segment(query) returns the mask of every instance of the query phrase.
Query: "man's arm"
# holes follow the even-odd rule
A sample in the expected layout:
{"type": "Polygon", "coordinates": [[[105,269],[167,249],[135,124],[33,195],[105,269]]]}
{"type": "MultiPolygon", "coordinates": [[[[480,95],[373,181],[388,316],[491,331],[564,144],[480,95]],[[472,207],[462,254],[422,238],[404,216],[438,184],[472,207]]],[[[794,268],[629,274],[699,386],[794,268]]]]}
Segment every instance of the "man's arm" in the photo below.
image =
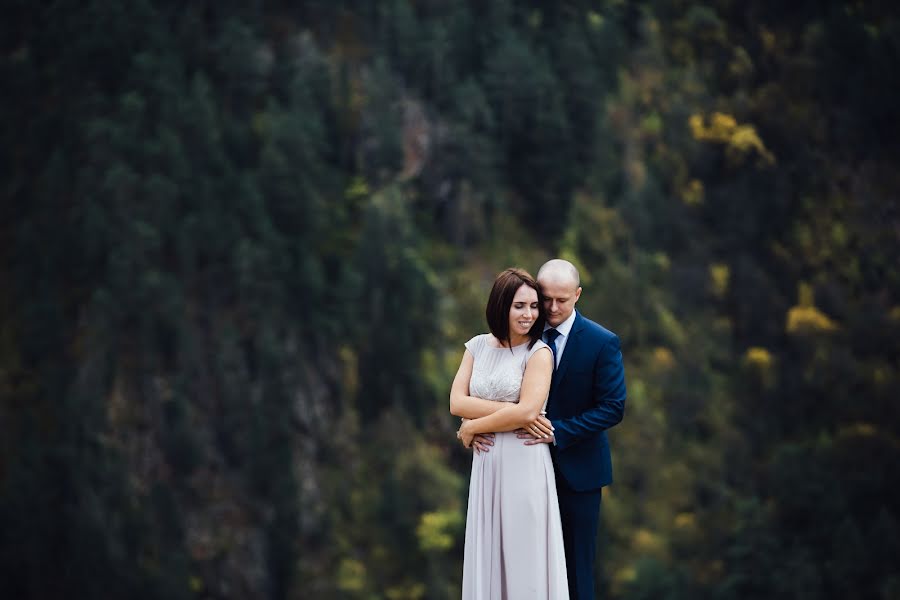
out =
{"type": "Polygon", "coordinates": [[[595,367],[595,379],[593,391],[595,406],[578,415],[564,419],[553,420],[556,446],[560,449],[565,449],[581,439],[612,427],[619,423],[623,418],[626,393],[623,361],[618,337],[614,336],[604,346],[600,352],[595,367]]]}

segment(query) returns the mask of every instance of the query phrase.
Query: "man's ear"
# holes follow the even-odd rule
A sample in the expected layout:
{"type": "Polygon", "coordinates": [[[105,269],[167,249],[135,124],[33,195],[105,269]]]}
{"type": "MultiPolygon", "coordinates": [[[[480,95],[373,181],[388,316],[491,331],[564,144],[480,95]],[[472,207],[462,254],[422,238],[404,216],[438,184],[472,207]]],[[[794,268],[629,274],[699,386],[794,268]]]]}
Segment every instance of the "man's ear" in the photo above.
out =
{"type": "Polygon", "coordinates": [[[576,291],[575,294],[575,299],[573,303],[577,303],[577,302],[580,297],[582,291],[582,287],[579,286],[576,291]]]}

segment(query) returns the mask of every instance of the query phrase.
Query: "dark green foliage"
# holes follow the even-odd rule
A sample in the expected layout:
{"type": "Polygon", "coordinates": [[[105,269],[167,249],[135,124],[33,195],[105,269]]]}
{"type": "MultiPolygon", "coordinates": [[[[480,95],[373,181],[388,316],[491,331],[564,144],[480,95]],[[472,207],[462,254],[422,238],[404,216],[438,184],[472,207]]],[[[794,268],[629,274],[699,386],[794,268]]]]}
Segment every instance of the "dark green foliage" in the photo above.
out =
{"type": "Polygon", "coordinates": [[[787,3],[518,1],[237,3],[94,2],[10,3],[0,24],[0,117],[0,596],[14,598],[441,598],[458,596],[469,455],[455,446],[446,397],[465,339],[483,330],[483,305],[494,273],[514,263],[532,271],[553,254],[575,260],[584,277],[580,310],[621,335],[630,389],[626,420],[612,431],[617,481],[604,495],[600,590],[616,599],[893,599],[900,595],[900,409],[900,321],[896,81],[900,68],[900,20],[890,4],[840,1],[787,3]]]}

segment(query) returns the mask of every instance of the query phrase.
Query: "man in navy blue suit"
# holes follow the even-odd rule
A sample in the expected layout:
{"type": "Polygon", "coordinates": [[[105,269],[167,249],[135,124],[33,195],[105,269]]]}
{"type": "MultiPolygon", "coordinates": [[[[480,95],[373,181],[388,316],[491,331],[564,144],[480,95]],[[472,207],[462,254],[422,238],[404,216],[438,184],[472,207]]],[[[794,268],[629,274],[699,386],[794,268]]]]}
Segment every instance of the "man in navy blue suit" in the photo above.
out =
{"type": "MultiPolygon", "coordinates": [[[[542,266],[536,277],[545,301],[546,323],[543,338],[554,352],[555,364],[546,416],[537,419],[554,430],[553,437],[537,437],[523,429],[517,433],[528,444],[549,443],[555,470],[565,549],[570,598],[574,600],[592,600],[594,596],[594,568],[602,488],[612,482],[611,456],[606,431],[622,420],[626,396],[623,361],[618,336],[578,313],[574,308],[582,292],[578,270],[568,261],[553,258],[542,266]]],[[[473,446],[479,451],[489,451],[492,435],[476,436],[473,446]]]]}
{"type": "Polygon", "coordinates": [[[566,556],[570,596],[574,600],[590,600],[594,598],[594,567],[602,488],[612,482],[611,456],[606,431],[622,421],[626,396],[623,361],[618,336],[578,313],[574,308],[582,292],[578,270],[568,261],[555,259],[543,264],[536,277],[545,301],[546,321],[543,339],[554,352],[556,367],[552,380],[546,418],[554,430],[553,438],[535,438],[521,429],[519,433],[525,444],[551,443],[551,453],[555,469],[566,556]]]}

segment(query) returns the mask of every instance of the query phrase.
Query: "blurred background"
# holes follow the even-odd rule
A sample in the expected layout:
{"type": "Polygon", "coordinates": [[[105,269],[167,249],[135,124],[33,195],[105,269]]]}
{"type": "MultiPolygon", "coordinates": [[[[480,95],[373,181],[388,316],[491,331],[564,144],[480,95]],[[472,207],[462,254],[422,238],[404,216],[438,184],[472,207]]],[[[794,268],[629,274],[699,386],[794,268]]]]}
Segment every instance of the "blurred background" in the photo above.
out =
{"type": "Polygon", "coordinates": [[[457,444],[447,396],[467,338],[486,330],[482,311],[495,273],[512,264],[532,271],[554,255],[575,261],[583,276],[582,312],[620,335],[629,392],[625,420],[611,432],[616,482],[604,493],[599,560],[601,597],[619,600],[900,599],[900,251],[898,75],[900,71],[900,20],[894,3],[859,0],[775,2],[422,0],[273,2],[35,1],[6,1],[0,26],[0,172],[0,595],[4,598],[438,599],[458,597],[470,455],[457,444]]]}

